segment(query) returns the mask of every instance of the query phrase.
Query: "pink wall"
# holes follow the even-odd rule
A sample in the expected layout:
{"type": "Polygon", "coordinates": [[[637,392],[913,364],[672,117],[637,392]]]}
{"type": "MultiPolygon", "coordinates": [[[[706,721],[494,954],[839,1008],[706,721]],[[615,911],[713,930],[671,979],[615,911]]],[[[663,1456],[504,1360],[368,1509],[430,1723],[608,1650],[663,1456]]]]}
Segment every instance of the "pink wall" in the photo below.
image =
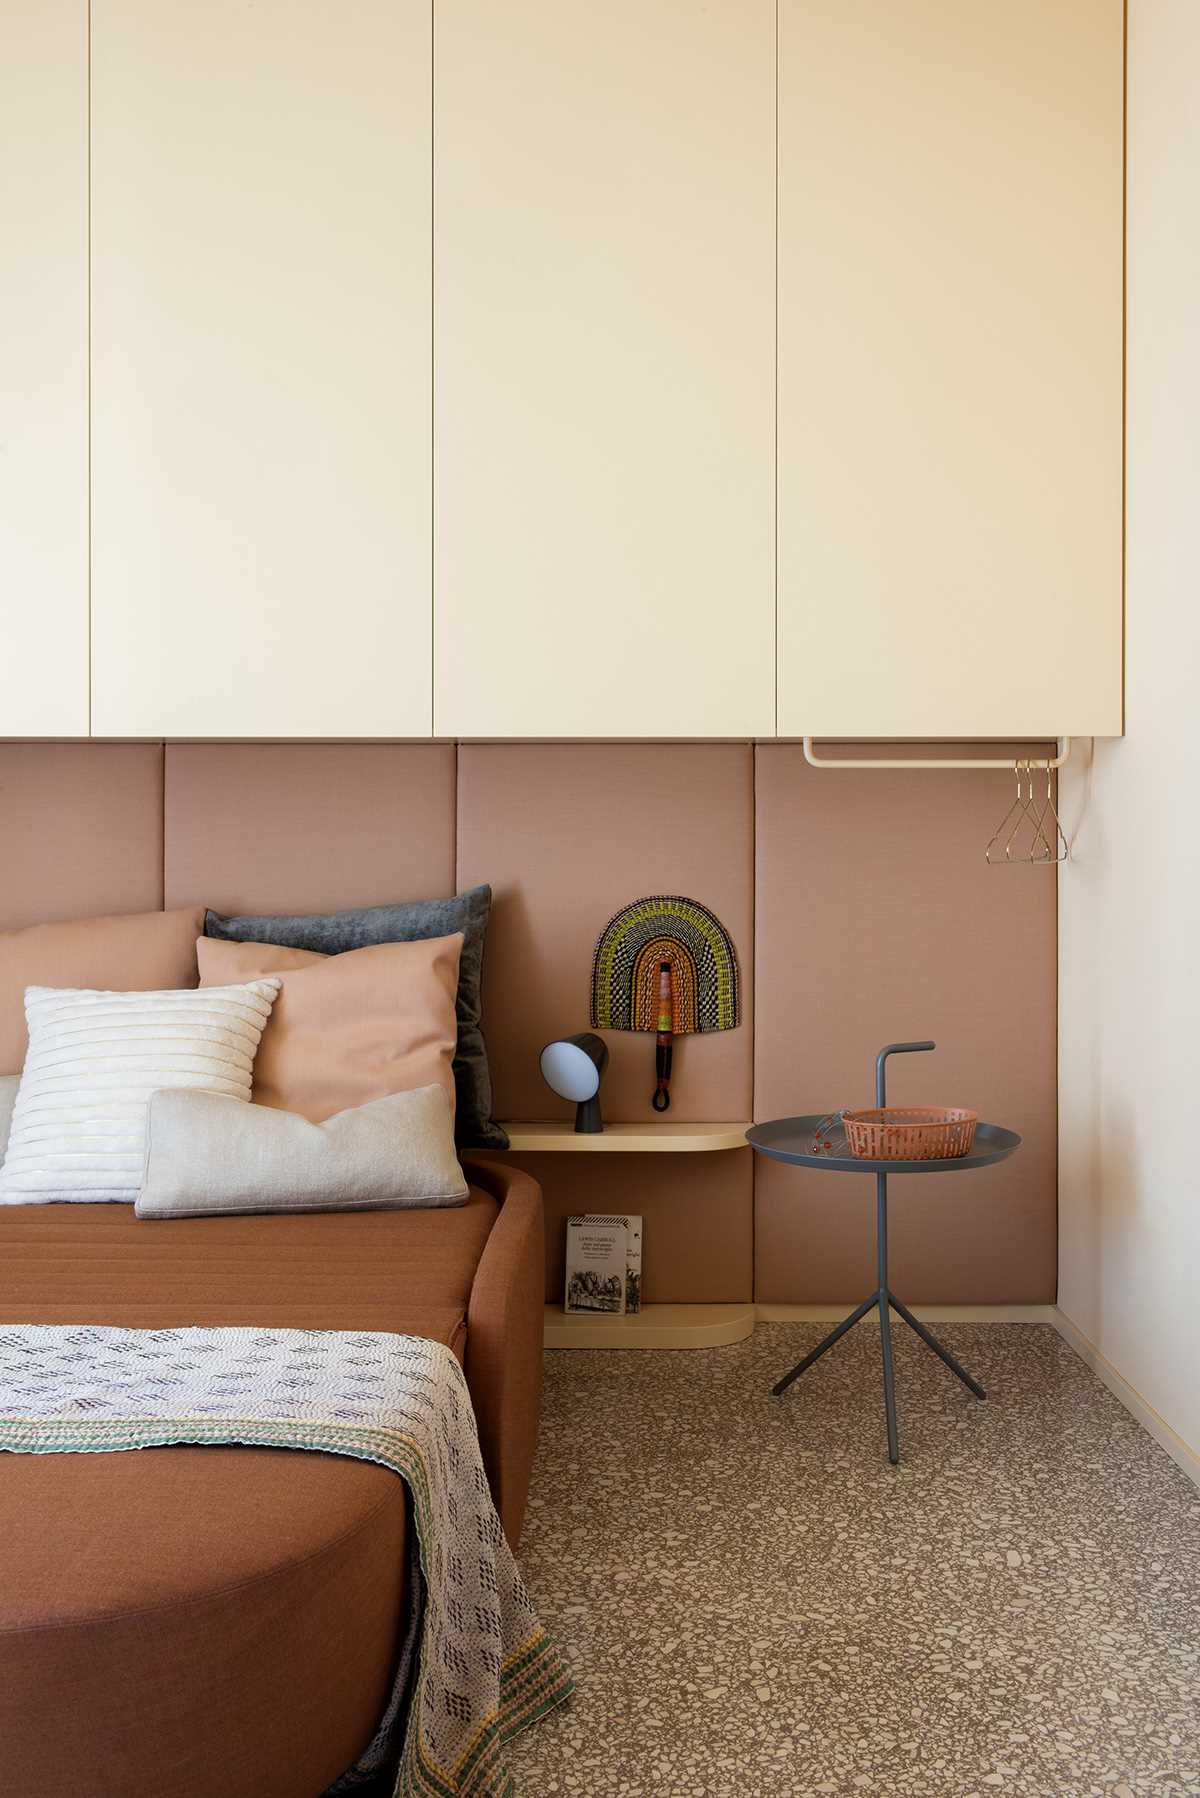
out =
{"type": "MultiPolygon", "coordinates": [[[[535,1057],[546,1037],[586,1026],[590,956],[596,935],[616,907],[649,891],[683,892],[710,905],[738,946],[745,1002],[742,1028],[678,1045],[672,1116],[682,1119],[734,1119],[870,1101],[871,1057],[885,1039],[933,1035],[940,1053],[893,1075],[895,1097],[970,1104],[1024,1133],[1025,1149],[1005,1167],[953,1183],[933,1177],[905,1181],[893,1211],[896,1286],[914,1302],[1046,1302],[1055,1290],[1055,880],[1045,869],[987,868],[982,847],[1006,804],[1012,779],[1001,773],[815,773],[792,744],[5,744],[0,746],[0,925],[196,902],[227,910],[315,910],[437,894],[487,879],[496,895],[485,982],[485,1021],[501,1113],[516,1117],[568,1114],[541,1086],[535,1057]]],[[[562,1216],[585,1209],[641,1210],[646,1216],[645,1294],[649,1300],[820,1302],[856,1299],[871,1283],[870,1184],[797,1174],[737,1150],[693,1157],[526,1156],[547,1193],[549,1293],[559,1290],[562,1216]]],[[[650,1119],[647,1039],[613,1036],[605,1108],[612,1119],[650,1119]]]]}

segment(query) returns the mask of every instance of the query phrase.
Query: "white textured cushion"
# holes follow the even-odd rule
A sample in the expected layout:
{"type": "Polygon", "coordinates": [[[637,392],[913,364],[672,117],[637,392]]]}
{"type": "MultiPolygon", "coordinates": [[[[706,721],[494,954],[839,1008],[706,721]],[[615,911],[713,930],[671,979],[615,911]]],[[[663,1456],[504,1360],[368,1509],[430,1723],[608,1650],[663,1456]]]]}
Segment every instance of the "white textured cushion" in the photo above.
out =
{"type": "Polygon", "coordinates": [[[152,992],[117,992],[29,986],[24,997],[30,1042],[13,1113],[7,1153],[0,1174],[0,1204],[135,1201],[139,1189],[145,1153],[147,1103],[151,1093],[160,1088],[194,1088],[249,1102],[255,1053],[281,984],[274,976],[234,986],[152,992]]]}
{"type": "Polygon", "coordinates": [[[136,1207],[138,1218],[348,1209],[428,1208],[465,1203],[469,1191],[455,1151],[452,1107],[440,1083],[384,1096],[319,1122],[261,1104],[244,1106],[201,1091],[158,1091],[150,1099],[144,1176],[136,1207]]]}

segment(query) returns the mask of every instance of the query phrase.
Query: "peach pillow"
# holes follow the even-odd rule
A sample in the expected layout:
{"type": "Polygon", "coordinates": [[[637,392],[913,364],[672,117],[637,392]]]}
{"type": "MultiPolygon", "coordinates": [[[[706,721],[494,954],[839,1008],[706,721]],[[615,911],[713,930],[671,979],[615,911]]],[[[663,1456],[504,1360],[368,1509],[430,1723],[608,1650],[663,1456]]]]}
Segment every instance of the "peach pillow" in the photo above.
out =
{"type": "Polygon", "coordinates": [[[27,1048],[24,990],[28,986],[125,991],[156,991],[197,986],[196,937],[204,922],[204,907],[190,907],[164,911],[56,922],[0,931],[0,1075],[21,1072],[27,1048]]]}
{"type": "Polygon", "coordinates": [[[318,1121],[392,1093],[438,1084],[445,1089],[453,1113],[455,1093],[452,1065],[457,1037],[456,998],[463,934],[421,941],[377,945],[333,955],[257,943],[240,943],[200,937],[196,944],[201,987],[236,984],[268,974],[280,975],[283,983],[261,1042],[254,1067],[253,1101],[318,1121]]]}

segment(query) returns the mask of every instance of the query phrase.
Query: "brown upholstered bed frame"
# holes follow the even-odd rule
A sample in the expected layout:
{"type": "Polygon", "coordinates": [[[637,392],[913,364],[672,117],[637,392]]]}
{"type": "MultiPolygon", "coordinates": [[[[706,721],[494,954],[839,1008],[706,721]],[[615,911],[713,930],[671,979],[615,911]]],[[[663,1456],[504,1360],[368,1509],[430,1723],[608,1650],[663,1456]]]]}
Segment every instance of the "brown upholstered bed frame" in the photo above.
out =
{"type": "Polygon", "coordinates": [[[536,1182],[523,1171],[483,1157],[465,1158],[468,1180],[490,1193],[501,1205],[472,1283],[467,1315],[464,1366],[473,1401],[483,1456],[496,1506],[511,1546],[519,1546],[538,1431],[542,1379],[544,1230],[541,1192],[536,1182]]]}

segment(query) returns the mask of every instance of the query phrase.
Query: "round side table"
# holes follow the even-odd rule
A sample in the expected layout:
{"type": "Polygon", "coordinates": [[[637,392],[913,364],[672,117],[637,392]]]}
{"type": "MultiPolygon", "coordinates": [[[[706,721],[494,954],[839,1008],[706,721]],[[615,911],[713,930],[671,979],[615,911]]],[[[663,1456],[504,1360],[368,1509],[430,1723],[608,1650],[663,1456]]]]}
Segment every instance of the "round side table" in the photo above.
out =
{"type": "MultiPolygon", "coordinates": [[[[961,1157],[933,1160],[871,1160],[844,1153],[816,1152],[813,1139],[825,1118],[815,1114],[774,1120],[756,1126],[747,1132],[747,1140],[755,1151],[783,1163],[837,1173],[873,1173],[876,1179],[878,1288],[827,1335],[804,1359],[780,1379],[771,1391],[778,1396],[853,1326],[877,1308],[879,1312],[889,1459],[895,1465],[899,1459],[890,1315],[893,1309],[980,1401],[986,1397],[984,1389],[889,1288],[887,1259],[888,1181],[890,1175],[944,1173],[973,1170],[1003,1161],[1020,1146],[1021,1137],[1013,1131],[989,1123],[978,1123],[971,1152],[961,1157]]],[[[886,1061],[891,1054],[933,1050],[934,1042],[887,1044],[876,1057],[876,1105],[886,1105],[886,1061]]]]}

